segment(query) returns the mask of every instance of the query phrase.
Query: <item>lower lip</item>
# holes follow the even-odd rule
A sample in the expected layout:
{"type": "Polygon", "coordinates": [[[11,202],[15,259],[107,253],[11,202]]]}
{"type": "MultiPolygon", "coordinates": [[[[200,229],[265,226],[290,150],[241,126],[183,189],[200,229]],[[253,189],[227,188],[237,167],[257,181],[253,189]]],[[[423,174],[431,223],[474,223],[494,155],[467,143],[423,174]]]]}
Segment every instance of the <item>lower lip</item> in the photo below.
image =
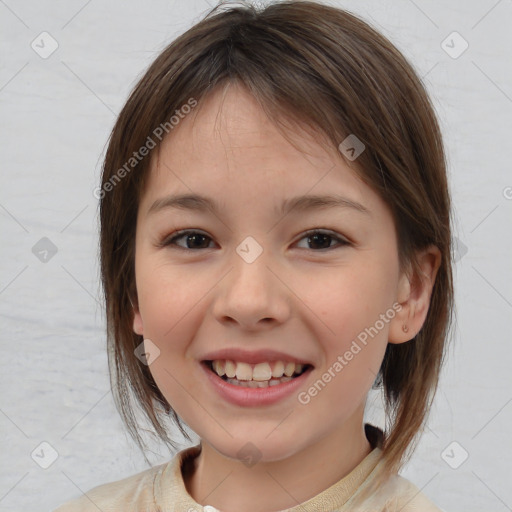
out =
{"type": "Polygon", "coordinates": [[[222,398],[235,405],[248,407],[270,405],[278,402],[297,392],[299,388],[302,386],[312,370],[312,367],[308,368],[305,372],[289,381],[284,383],[264,388],[248,388],[228,383],[211,370],[204,363],[200,363],[202,368],[213,387],[222,398]]]}

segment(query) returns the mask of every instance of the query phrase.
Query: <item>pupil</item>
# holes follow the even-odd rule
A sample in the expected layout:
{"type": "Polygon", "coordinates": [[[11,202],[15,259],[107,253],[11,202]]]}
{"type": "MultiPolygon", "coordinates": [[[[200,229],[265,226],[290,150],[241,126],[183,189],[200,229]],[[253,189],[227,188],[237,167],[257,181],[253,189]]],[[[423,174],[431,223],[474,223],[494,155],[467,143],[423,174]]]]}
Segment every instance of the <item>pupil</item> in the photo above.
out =
{"type": "MultiPolygon", "coordinates": [[[[316,243],[319,237],[324,239],[324,242],[326,239],[330,239],[330,235],[319,233],[321,234],[315,234],[308,237],[308,241],[311,243],[312,239],[313,241],[314,239],[313,244],[316,243]]],[[[326,247],[328,248],[330,244],[328,243],[326,247]]]]}
{"type": "MultiPolygon", "coordinates": [[[[330,248],[330,243],[331,236],[326,234],[318,233],[308,237],[308,242],[314,244],[319,244],[319,239],[324,241],[322,242],[327,242],[327,244],[324,243],[322,248],[330,248]]],[[[197,234],[191,234],[187,236],[187,246],[191,249],[190,245],[194,247],[198,247],[197,243],[199,239],[203,239],[203,242],[205,242],[207,238],[205,235],[197,234]],[[192,244],[189,243],[192,239],[192,244]]],[[[204,243],[201,247],[206,249],[208,244],[204,247],[204,243]]],[[[319,245],[322,245],[321,241],[319,245]]]]}
{"type": "Polygon", "coordinates": [[[202,238],[205,239],[207,238],[203,235],[199,234],[191,234],[187,236],[187,244],[187,246],[188,244],[190,249],[190,245],[188,242],[190,242],[191,238],[193,240],[192,245],[192,246],[196,247],[198,246],[194,245],[198,238],[202,238]]]}

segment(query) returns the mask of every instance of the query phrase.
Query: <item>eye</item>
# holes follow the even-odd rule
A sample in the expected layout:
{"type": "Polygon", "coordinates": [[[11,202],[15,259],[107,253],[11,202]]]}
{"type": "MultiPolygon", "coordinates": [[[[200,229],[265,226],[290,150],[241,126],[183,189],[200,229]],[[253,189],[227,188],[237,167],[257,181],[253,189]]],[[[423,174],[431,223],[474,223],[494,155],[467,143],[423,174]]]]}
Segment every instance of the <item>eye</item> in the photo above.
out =
{"type": "Polygon", "coordinates": [[[183,230],[178,232],[172,236],[163,240],[159,245],[160,247],[171,246],[176,246],[182,249],[190,249],[195,248],[204,249],[209,247],[196,247],[199,245],[204,245],[204,239],[211,239],[210,237],[198,231],[190,230],[183,230]],[[185,247],[176,243],[176,241],[185,238],[185,247]]]}
{"type": "MultiPolygon", "coordinates": [[[[198,231],[192,230],[182,230],[163,240],[158,247],[176,246],[178,248],[187,250],[198,249],[207,249],[209,244],[204,241],[213,240],[209,236],[198,231]],[[185,239],[185,247],[176,242],[181,239],[185,239]]],[[[332,232],[315,229],[307,231],[303,237],[299,241],[307,239],[307,243],[317,247],[306,247],[306,249],[316,250],[326,250],[336,248],[331,246],[332,241],[338,242],[338,246],[343,246],[350,245],[350,242],[332,232]],[[324,247],[318,247],[319,245],[324,247]]]]}
{"type": "Polygon", "coordinates": [[[335,248],[337,247],[331,247],[329,241],[336,240],[340,246],[350,245],[350,242],[334,233],[329,231],[325,231],[317,229],[306,231],[304,236],[300,240],[306,239],[309,244],[317,245],[322,245],[325,247],[320,247],[320,250],[326,250],[335,248]]]}

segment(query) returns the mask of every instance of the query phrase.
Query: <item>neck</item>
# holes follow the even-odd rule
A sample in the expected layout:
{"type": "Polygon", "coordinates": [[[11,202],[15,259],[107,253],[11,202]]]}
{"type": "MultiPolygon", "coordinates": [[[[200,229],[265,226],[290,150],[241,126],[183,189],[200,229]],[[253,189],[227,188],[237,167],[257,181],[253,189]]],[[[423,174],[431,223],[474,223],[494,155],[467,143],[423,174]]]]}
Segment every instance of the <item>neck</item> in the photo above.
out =
{"type": "Polygon", "coordinates": [[[260,512],[277,511],[294,507],[312,498],[337,482],[348,474],[371,452],[372,448],[365,435],[362,422],[354,425],[345,425],[334,433],[310,445],[305,449],[295,453],[289,458],[277,461],[261,461],[250,468],[239,461],[225,457],[203,440],[201,452],[184,471],[183,479],[188,492],[197,503],[212,506],[223,512],[260,512]]]}

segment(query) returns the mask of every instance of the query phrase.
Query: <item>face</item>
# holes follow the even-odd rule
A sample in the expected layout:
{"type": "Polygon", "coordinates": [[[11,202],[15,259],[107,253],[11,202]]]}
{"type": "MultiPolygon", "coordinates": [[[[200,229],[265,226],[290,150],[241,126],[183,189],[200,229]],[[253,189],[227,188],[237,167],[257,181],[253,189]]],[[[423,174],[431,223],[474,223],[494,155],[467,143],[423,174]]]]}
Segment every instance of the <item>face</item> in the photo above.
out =
{"type": "Polygon", "coordinates": [[[292,145],[268,119],[252,97],[234,84],[224,94],[218,90],[196,111],[184,118],[165,141],[152,164],[151,174],[138,209],[135,268],[138,304],[135,313],[133,330],[144,337],[148,351],[160,351],[149,367],[158,387],[179,416],[205,441],[227,457],[237,458],[238,451],[249,441],[258,447],[264,460],[281,460],[337,434],[351,424],[360,426],[366,396],[378,372],[389,339],[398,320],[395,307],[401,291],[395,226],[389,209],[379,196],[362,181],[335,150],[329,151],[304,132],[296,131],[292,145]],[[344,198],[347,202],[335,205],[303,200],[288,210],[293,198],[311,195],[344,198]],[[199,200],[171,201],[171,195],[202,195],[216,205],[203,209],[199,200]],[[237,383],[218,376],[211,368],[209,361],[221,372],[235,372],[237,383]],[[279,361],[295,373],[286,380],[279,361]]]}

